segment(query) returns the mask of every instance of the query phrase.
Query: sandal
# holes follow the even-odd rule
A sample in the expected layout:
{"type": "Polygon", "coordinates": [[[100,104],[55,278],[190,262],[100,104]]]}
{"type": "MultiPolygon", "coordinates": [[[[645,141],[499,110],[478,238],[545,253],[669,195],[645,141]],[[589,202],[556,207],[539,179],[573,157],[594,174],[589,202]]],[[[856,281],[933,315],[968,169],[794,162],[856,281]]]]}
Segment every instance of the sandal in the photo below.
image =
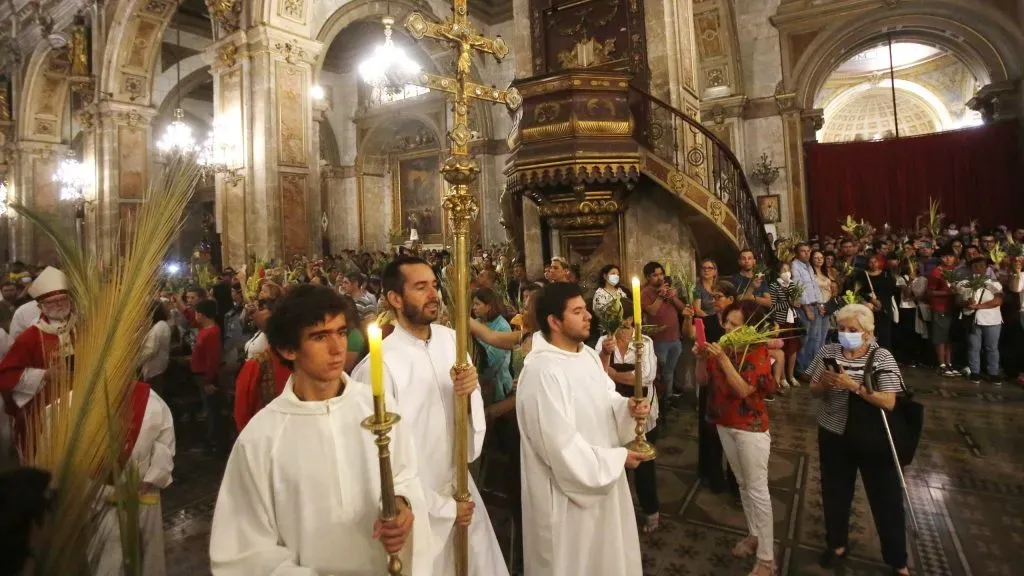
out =
{"type": "Polygon", "coordinates": [[[745,558],[755,554],[758,548],[758,540],[756,536],[749,535],[734,546],[731,553],[736,557],[745,558]]]}
{"type": "Polygon", "coordinates": [[[642,528],[642,532],[645,534],[650,534],[658,530],[660,523],[659,513],[655,513],[646,517],[645,522],[642,528]]]}
{"type": "Polygon", "coordinates": [[[748,576],[775,576],[777,572],[777,568],[774,561],[768,561],[759,559],[748,576]]]}

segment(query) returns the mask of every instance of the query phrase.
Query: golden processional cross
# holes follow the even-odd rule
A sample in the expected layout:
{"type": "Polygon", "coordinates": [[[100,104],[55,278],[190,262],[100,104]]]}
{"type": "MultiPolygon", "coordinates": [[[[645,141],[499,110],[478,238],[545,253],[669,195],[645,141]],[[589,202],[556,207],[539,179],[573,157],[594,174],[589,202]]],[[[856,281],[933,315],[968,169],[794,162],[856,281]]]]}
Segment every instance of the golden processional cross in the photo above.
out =
{"type": "MultiPolygon", "coordinates": [[[[470,80],[472,55],[474,51],[492,54],[499,63],[509,52],[509,48],[500,36],[493,40],[478,35],[468,18],[467,0],[453,0],[453,16],[442,23],[431,22],[418,12],[410,13],[405,22],[405,27],[416,40],[427,37],[447,43],[457,50],[455,78],[421,72],[412,83],[431,89],[449,93],[454,115],[453,127],[449,132],[450,154],[441,170],[450,187],[442,205],[448,215],[454,237],[455,291],[453,295],[456,338],[456,370],[468,368],[469,332],[469,228],[471,220],[476,217],[479,207],[469,188],[480,173],[478,162],[469,152],[471,133],[468,124],[468,103],[474,99],[505,104],[512,112],[520,107],[523,99],[515,88],[503,90],[474,83],[470,80]]],[[[468,486],[468,397],[455,395],[454,452],[455,481],[454,497],[457,502],[469,502],[471,498],[468,486]]],[[[468,576],[468,531],[466,526],[456,526],[455,556],[456,576],[468,576]]]]}

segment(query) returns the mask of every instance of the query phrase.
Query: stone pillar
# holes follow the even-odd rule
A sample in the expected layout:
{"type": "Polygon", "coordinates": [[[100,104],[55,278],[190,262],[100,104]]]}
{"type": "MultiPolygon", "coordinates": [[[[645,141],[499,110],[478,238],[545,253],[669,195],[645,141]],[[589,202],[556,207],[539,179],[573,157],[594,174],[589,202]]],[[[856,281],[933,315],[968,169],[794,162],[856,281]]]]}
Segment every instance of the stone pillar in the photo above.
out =
{"type": "Polygon", "coordinates": [[[330,249],[333,254],[337,254],[346,249],[355,249],[359,247],[359,226],[358,183],[354,166],[338,166],[336,167],[325,167],[323,182],[327,189],[325,196],[326,202],[324,209],[327,215],[328,223],[328,234],[330,249]]]}
{"type": "Polygon", "coordinates": [[[157,115],[155,108],[111,100],[100,102],[93,125],[83,134],[83,162],[87,166],[96,168],[92,186],[83,191],[86,202],[85,235],[87,250],[95,250],[100,262],[107,264],[113,262],[123,247],[119,232],[123,220],[133,215],[142,202],[149,183],[152,161],[150,144],[160,136],[152,134],[151,120],[157,115]]]}
{"type": "Polygon", "coordinates": [[[320,225],[319,170],[310,92],[312,75],[311,63],[318,55],[321,44],[267,25],[237,31],[211,45],[206,52],[214,80],[214,104],[216,129],[231,146],[225,150],[225,163],[232,172],[218,175],[216,180],[217,228],[221,235],[225,265],[242,266],[249,256],[277,259],[319,255],[320,249],[320,225]]]}
{"type": "Polygon", "coordinates": [[[699,118],[699,89],[696,74],[700,67],[694,36],[693,2],[673,0],[643,3],[646,28],[646,41],[648,62],[650,69],[650,92],[695,119],[699,118]]]}
{"type": "Polygon", "coordinates": [[[806,234],[808,230],[806,184],[804,157],[805,124],[801,110],[797,106],[795,93],[779,93],[775,95],[776,103],[782,118],[785,159],[785,176],[788,180],[787,185],[789,193],[790,235],[795,232],[806,234]]]}
{"type": "MultiPolygon", "coordinates": [[[[67,147],[60,144],[22,140],[17,143],[17,152],[14,160],[13,191],[10,195],[10,200],[40,212],[63,216],[59,199],[59,186],[53,178],[57,167],[67,151],[67,147]]],[[[12,259],[31,264],[41,263],[50,264],[58,263],[58,255],[54,244],[43,231],[23,217],[13,215],[11,223],[13,230],[12,236],[13,242],[12,259]]]]}

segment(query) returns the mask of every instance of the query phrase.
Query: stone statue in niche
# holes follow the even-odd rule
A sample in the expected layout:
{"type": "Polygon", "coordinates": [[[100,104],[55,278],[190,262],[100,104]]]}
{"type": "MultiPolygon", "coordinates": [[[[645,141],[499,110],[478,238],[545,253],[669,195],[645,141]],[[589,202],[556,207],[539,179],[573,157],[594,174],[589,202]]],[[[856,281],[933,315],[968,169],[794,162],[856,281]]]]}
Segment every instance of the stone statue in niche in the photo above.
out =
{"type": "Polygon", "coordinates": [[[88,31],[84,24],[84,19],[80,16],[76,16],[74,25],[71,31],[70,54],[71,76],[82,77],[89,76],[90,72],[90,65],[88,52],[89,48],[88,46],[89,42],[88,31]]]}

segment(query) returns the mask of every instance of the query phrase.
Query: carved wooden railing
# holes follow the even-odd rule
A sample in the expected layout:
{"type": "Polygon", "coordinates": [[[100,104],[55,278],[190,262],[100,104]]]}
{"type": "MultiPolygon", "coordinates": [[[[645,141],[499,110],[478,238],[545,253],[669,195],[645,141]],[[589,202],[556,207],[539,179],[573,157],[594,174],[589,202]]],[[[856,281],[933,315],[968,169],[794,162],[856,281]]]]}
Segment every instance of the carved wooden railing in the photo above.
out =
{"type": "Polygon", "coordinates": [[[775,261],[774,250],[769,239],[741,165],[728,146],[701,124],[677,109],[644,91],[630,87],[630,103],[634,124],[634,138],[658,158],[673,166],[722,202],[735,214],[746,246],[752,250],[760,262],[771,266],[775,261]]]}

